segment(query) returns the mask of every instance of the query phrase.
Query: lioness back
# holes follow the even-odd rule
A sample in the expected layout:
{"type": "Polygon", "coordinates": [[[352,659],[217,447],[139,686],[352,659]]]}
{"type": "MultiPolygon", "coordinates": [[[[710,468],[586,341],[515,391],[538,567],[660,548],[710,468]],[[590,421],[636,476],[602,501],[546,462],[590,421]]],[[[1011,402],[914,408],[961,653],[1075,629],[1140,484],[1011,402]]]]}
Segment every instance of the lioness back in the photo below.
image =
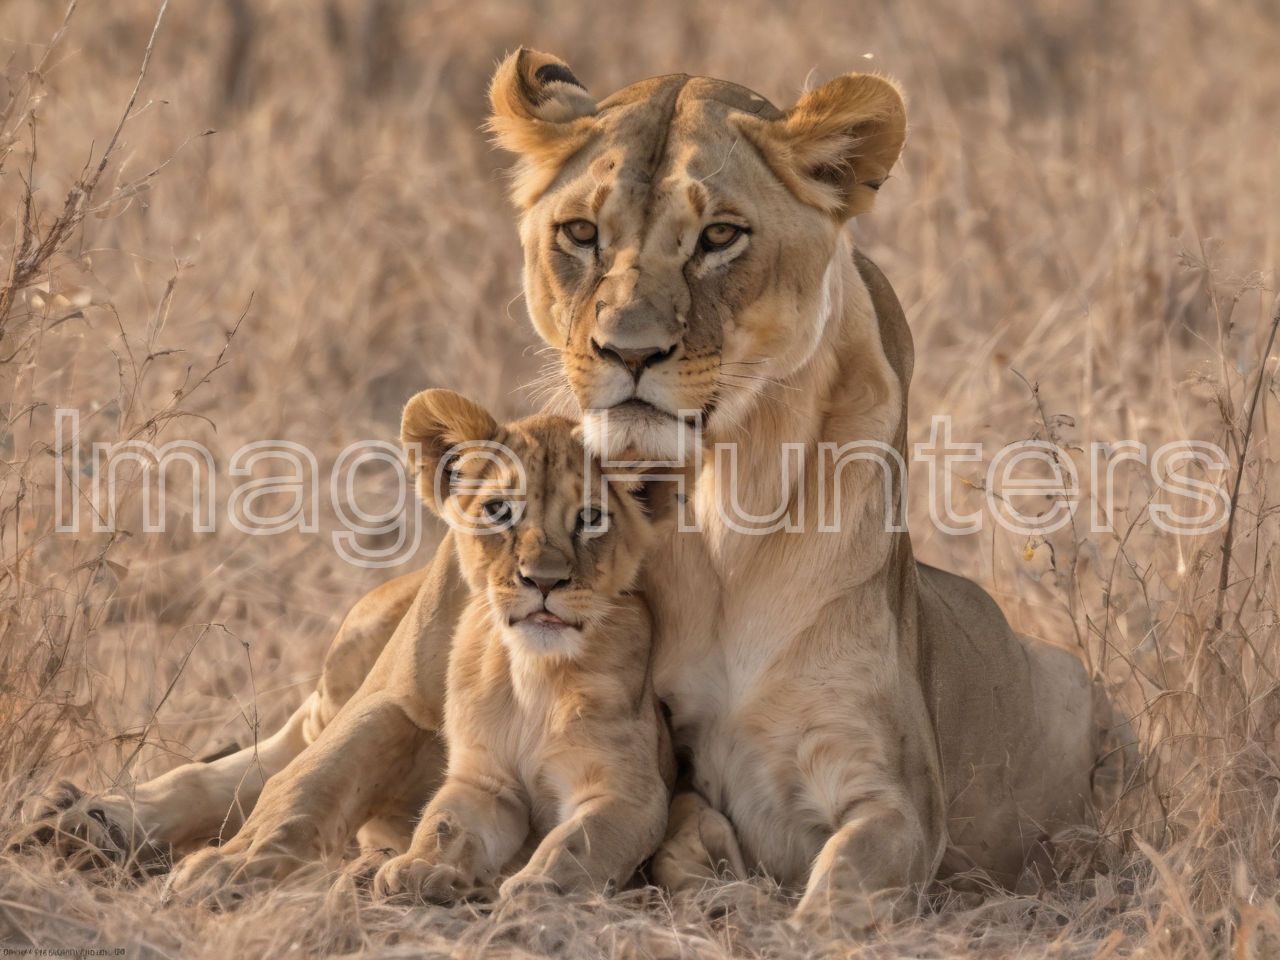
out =
{"type": "Polygon", "coordinates": [[[1093,765],[1093,701],[1090,681],[1082,663],[1067,650],[1015,635],[994,599],[973,581],[918,563],[920,588],[920,658],[922,681],[939,740],[950,815],[950,849],[942,867],[945,873],[981,866],[1009,884],[1016,880],[1032,847],[1063,825],[1088,821],[1092,786],[1087,777],[1093,765]],[[1050,812],[1038,831],[1019,830],[1022,812],[1029,808],[1050,812]],[[1077,771],[1081,782],[1066,787],[1060,782],[1062,771],[1077,771]],[[1023,835],[1023,845],[1008,844],[1007,837],[1023,835]],[[1027,771],[1044,771],[1041,778],[1027,776],[1027,771]]]}

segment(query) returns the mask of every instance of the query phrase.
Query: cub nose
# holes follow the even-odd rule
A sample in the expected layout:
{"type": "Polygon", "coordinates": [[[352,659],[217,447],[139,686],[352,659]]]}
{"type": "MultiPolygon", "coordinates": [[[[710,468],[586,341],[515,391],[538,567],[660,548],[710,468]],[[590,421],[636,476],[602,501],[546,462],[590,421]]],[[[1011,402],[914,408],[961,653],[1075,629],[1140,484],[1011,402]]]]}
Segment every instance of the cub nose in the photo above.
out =
{"type": "Polygon", "coordinates": [[[555,576],[526,575],[522,572],[520,576],[521,583],[527,586],[534,586],[539,590],[544,599],[548,596],[551,591],[560,586],[566,586],[570,583],[568,579],[555,576]]]}
{"type": "Polygon", "coordinates": [[[644,370],[669,358],[675,351],[675,345],[668,348],[657,346],[628,347],[606,341],[602,343],[592,338],[592,345],[597,355],[606,360],[620,364],[628,369],[636,379],[644,370]]]}

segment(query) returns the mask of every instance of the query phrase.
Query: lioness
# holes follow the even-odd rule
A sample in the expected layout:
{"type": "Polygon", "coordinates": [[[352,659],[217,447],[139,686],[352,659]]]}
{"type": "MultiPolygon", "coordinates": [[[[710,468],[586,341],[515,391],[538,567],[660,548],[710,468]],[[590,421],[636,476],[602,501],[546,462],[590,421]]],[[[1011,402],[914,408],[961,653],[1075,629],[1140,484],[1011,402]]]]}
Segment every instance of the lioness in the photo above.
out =
{"type": "MultiPolygon", "coordinates": [[[[914,360],[910,333],[892,288],[873,264],[855,251],[843,224],[870,209],[905,144],[907,114],[897,86],[880,76],[849,74],[812,89],[786,112],[736,84],[679,75],[643,80],[598,103],[557,58],[523,49],[502,62],[491,86],[492,128],[500,144],[520,157],[515,177],[527,305],[536,329],[561,354],[566,381],[584,415],[587,444],[608,457],[676,460],[700,439],[707,452],[687,491],[700,529],[674,532],[659,545],[642,580],[654,620],[654,684],[670,713],[676,750],[689,766],[654,873],[671,887],[700,881],[717,861],[742,862],[802,891],[796,921],[865,929],[933,876],[978,868],[1011,885],[1047,836],[1095,818],[1095,795],[1115,785],[1125,753],[1107,741],[1122,726],[1072,653],[1014,635],[995,602],[974,583],[914,562],[909,534],[886,529],[886,505],[897,508],[907,440],[906,400],[914,360]],[[854,443],[879,444],[895,482],[874,459],[835,465],[832,455],[854,443]],[[826,518],[815,511],[823,483],[838,493],[826,518]],[[778,469],[784,443],[805,469],[778,469]]],[[[426,571],[390,582],[356,605],[329,651],[319,688],[280,733],[254,754],[183,767],[123,797],[77,801],[67,817],[108,845],[112,825],[132,847],[153,850],[216,834],[224,820],[258,801],[241,832],[238,870],[336,856],[349,833],[384,809],[394,826],[402,770],[437,771],[449,640],[467,594],[450,534],[426,571]],[[385,749],[409,735],[418,737],[412,756],[385,749]]]]}

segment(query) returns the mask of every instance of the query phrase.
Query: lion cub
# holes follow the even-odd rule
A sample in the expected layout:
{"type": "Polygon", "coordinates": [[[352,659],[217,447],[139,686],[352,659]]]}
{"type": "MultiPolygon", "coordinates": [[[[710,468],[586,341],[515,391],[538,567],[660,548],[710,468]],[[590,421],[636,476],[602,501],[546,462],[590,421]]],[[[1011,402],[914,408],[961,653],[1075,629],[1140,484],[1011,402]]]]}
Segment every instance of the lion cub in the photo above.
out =
{"type": "Polygon", "coordinates": [[[643,597],[631,593],[645,555],[670,510],[640,483],[609,480],[606,499],[600,463],[585,453],[578,425],[561,417],[535,416],[501,427],[480,406],[450,391],[428,390],[414,397],[403,412],[402,439],[418,472],[421,496],[454,528],[461,572],[473,592],[452,639],[443,727],[449,754],[446,779],[424,812],[407,852],[383,864],[373,883],[379,896],[406,894],[441,903],[481,893],[537,842],[526,864],[501,886],[504,897],[528,885],[568,889],[624,884],[662,841],[675,769],[669,735],[649,677],[650,621],[643,597]]]}

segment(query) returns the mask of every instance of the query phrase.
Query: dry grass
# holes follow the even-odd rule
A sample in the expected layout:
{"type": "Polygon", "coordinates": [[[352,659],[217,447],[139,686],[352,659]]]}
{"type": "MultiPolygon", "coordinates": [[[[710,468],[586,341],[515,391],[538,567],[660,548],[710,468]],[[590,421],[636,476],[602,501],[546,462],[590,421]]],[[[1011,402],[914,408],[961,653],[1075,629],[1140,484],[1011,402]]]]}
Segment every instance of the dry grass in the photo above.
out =
{"type": "MultiPolygon", "coordinates": [[[[903,163],[854,234],[896,286],[917,339],[911,440],[925,440],[932,414],[951,414],[957,438],[989,445],[1046,435],[1073,446],[1087,497],[1071,528],[1030,542],[987,524],[982,535],[947,537],[928,524],[923,471],[913,477],[911,517],[920,558],[976,578],[995,593],[1018,630],[1080,649],[1134,719],[1148,761],[1146,782],[1109,826],[1102,875],[984,901],[939,891],[930,914],[886,931],[864,949],[877,956],[1278,957],[1279,766],[1280,493],[1273,462],[1280,419],[1267,349],[1280,240],[1280,8],[1274,0],[892,3],[639,1],[626,5],[379,0],[175,2],[165,18],[136,106],[94,180],[137,78],[158,2],[84,0],[51,54],[64,8],[9,0],[0,30],[12,99],[0,107],[2,469],[0,473],[0,787],[8,810],[59,774],[103,785],[143,778],[273,727],[305,696],[332,631],[351,601],[388,574],[339,562],[325,534],[248,538],[223,521],[212,535],[170,519],[167,534],[141,534],[137,483],[119,517],[127,534],[53,534],[53,408],[80,408],[83,440],[196,438],[224,462],[245,441],[278,438],[309,445],[324,476],[348,442],[395,436],[399,404],[430,384],[469,392],[502,416],[524,410],[543,359],[518,301],[519,250],[495,155],[480,135],[485,81],[498,55],[522,42],[561,54],[598,94],[649,75],[680,70],[737,80],[787,104],[805,81],[868,66],[895,74],[909,91],[913,129],[903,163]],[[1123,468],[1113,535],[1089,532],[1087,446],[1096,440],[1162,443],[1192,438],[1221,444],[1232,464],[1208,479],[1240,494],[1233,536],[1170,537],[1145,518],[1150,482],[1123,468]]],[[[229,916],[159,904],[159,880],[76,872],[36,854],[0,856],[0,941],[123,950],[130,956],[310,956],[363,950],[378,956],[515,953],[787,956],[849,947],[808,943],[781,924],[787,905],[762,883],[726,887],[674,904],[645,891],[531,915],[478,918],[467,909],[408,910],[365,903],[349,887],[300,882],[229,916]]],[[[959,473],[977,485],[986,466],[966,463],[959,473]]]]}

